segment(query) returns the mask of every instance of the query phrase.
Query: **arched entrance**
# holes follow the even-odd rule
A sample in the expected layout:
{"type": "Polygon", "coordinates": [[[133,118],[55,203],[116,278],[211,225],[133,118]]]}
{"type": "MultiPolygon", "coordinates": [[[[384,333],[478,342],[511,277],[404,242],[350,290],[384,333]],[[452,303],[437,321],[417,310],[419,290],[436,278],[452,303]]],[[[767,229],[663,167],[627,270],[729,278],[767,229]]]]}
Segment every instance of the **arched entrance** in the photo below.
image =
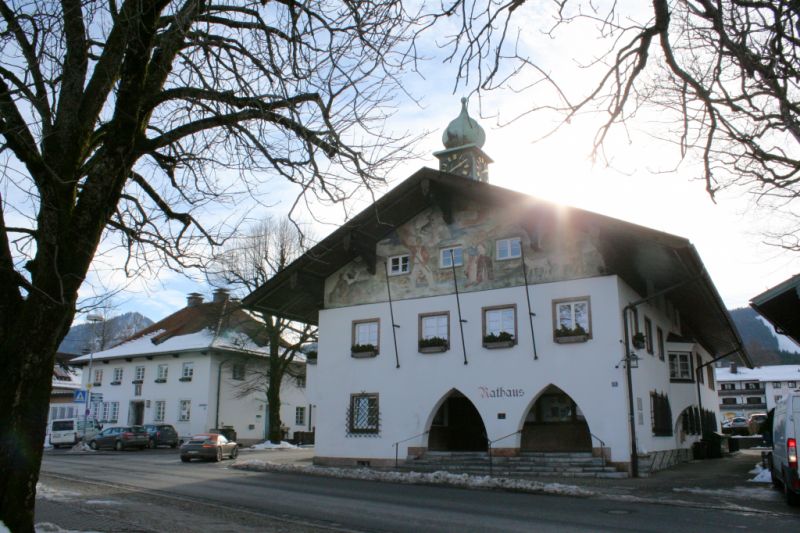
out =
{"type": "Polygon", "coordinates": [[[432,420],[428,440],[428,451],[487,451],[486,431],[481,417],[477,410],[470,400],[458,391],[453,390],[441,404],[432,420]]]}
{"type": "Polygon", "coordinates": [[[553,452],[592,452],[592,442],[589,427],[583,414],[571,397],[554,385],[549,385],[539,396],[528,412],[525,420],[521,436],[521,450],[526,451],[553,452]]]}

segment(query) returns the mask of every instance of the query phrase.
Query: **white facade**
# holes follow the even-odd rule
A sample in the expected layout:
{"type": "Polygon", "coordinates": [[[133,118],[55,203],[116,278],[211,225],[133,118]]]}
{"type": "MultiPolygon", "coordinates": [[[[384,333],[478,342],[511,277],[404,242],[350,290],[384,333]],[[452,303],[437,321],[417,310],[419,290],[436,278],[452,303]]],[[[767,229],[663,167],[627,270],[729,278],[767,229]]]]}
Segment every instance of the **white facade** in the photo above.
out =
{"type": "MultiPolygon", "coordinates": [[[[599,448],[601,439],[612,462],[629,462],[628,398],[621,340],[623,336],[622,311],[625,304],[640,298],[618,276],[606,276],[529,286],[538,359],[534,359],[525,288],[514,287],[461,294],[460,300],[468,365],[464,361],[455,295],[411,299],[394,302],[399,369],[395,357],[389,304],[379,303],[320,311],[319,362],[309,372],[318,413],[316,453],[318,458],[393,459],[395,442],[403,441],[399,456],[405,457],[409,448],[427,448],[427,432],[440,405],[453,388],[468,398],[476,406],[490,440],[512,435],[493,444],[497,448],[520,449],[522,427],[536,400],[549,385],[555,385],[574,400],[587,422],[592,435],[592,448],[599,448]],[[588,298],[591,304],[591,340],[561,345],[554,341],[553,301],[573,297],[588,298]],[[516,305],[517,343],[511,348],[489,349],[482,347],[482,311],[483,307],[516,305]],[[378,393],[381,431],[367,437],[348,434],[346,425],[350,396],[361,393],[378,393]],[[450,313],[449,350],[439,353],[418,353],[418,315],[432,312],[450,313]],[[380,326],[380,354],[373,358],[352,358],[350,351],[353,321],[378,318],[380,326]]],[[[667,354],[660,358],[656,346],[651,356],[646,349],[638,350],[639,367],[632,369],[637,421],[638,450],[642,453],[687,447],[697,437],[682,433],[680,415],[685,408],[698,403],[696,383],[671,381],[667,354]],[[659,438],[652,435],[650,392],[668,393],[672,408],[674,435],[659,438]]],[[[646,316],[652,324],[653,336],[659,328],[665,336],[678,327],[666,317],[666,310],[644,304],[638,310],[641,331],[646,316]]],[[[716,410],[716,395],[712,385],[701,384],[700,392],[704,409],[716,410]]],[[[711,358],[698,347],[700,358],[707,363],[711,358]]]]}
{"type": "Polygon", "coordinates": [[[787,395],[789,391],[798,389],[800,385],[800,365],[771,365],[751,369],[734,366],[715,369],[718,386],[718,391],[721,415],[725,418],[731,418],[737,416],[747,416],[754,413],[763,413],[773,409],[778,401],[787,395]]]}

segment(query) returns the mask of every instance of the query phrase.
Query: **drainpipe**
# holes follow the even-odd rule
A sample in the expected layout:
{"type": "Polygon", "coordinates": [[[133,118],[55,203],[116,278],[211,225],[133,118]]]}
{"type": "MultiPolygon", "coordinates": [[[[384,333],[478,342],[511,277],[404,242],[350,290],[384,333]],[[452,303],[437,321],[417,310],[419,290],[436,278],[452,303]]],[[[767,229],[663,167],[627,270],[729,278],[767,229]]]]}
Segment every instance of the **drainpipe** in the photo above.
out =
{"type": "Polygon", "coordinates": [[[231,359],[226,359],[221,361],[218,367],[217,386],[216,396],[215,419],[215,429],[219,429],[219,414],[220,410],[221,388],[221,378],[222,368],[224,364],[229,362],[231,359]]]}

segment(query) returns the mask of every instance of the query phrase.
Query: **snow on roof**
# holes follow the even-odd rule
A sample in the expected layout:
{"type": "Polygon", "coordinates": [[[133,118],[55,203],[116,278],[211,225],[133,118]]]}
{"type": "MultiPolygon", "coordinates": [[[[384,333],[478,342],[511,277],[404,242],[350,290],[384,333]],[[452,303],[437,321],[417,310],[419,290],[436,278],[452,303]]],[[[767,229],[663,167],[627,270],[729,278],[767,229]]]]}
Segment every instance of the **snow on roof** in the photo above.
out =
{"type": "Polygon", "coordinates": [[[772,365],[768,366],[756,367],[752,369],[738,367],[736,373],[731,373],[730,367],[718,368],[715,369],[715,376],[717,381],[760,381],[764,382],[775,381],[800,381],[800,365],[772,365]]]}

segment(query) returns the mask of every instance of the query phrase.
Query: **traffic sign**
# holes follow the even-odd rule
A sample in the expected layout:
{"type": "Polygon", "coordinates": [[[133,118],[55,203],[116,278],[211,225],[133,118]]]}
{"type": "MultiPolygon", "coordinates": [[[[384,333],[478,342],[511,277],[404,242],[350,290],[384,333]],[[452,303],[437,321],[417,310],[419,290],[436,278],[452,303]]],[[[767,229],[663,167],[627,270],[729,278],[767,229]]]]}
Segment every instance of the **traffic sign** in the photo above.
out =
{"type": "Polygon", "coordinates": [[[87,391],[85,390],[75,390],[74,393],[73,402],[76,403],[86,403],[87,395],[87,391]]]}

